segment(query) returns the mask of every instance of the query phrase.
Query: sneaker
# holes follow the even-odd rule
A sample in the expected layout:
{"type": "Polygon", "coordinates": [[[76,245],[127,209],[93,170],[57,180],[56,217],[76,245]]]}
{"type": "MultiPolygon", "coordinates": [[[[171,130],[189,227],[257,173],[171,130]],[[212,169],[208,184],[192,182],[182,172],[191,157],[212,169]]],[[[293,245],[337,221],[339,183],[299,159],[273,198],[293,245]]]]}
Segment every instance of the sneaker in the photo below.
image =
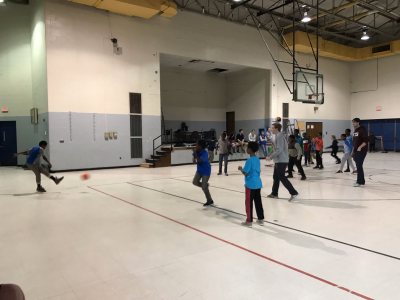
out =
{"type": "Polygon", "coordinates": [[[226,174],[225,172],[225,176],[228,176],[227,172],[226,174]]]}
{"type": "Polygon", "coordinates": [[[309,163],[312,164],[314,164],[314,162],[309,163]]]}
{"type": "Polygon", "coordinates": [[[243,221],[241,224],[242,226],[251,227],[252,227],[252,222],[243,221]]]}
{"type": "Polygon", "coordinates": [[[47,191],[40,185],[39,185],[36,190],[38,192],[43,193],[47,191]]]}
{"type": "Polygon", "coordinates": [[[208,201],[202,205],[205,206],[203,207],[209,206],[214,204],[214,201],[208,201]]]}
{"type": "Polygon", "coordinates": [[[54,180],[55,184],[58,185],[64,178],[64,176],[63,176],[59,178],[56,177],[54,180]]]}
{"type": "Polygon", "coordinates": [[[347,169],[343,172],[350,172],[350,169],[347,169]]]}
{"type": "Polygon", "coordinates": [[[306,176],[302,176],[301,179],[302,180],[306,180],[306,176]]]}
{"type": "Polygon", "coordinates": [[[270,194],[266,197],[269,198],[276,198],[277,200],[278,196],[279,195],[270,194]]]}
{"type": "Polygon", "coordinates": [[[353,187],[361,187],[361,184],[360,184],[356,182],[356,183],[353,184],[353,187]]]}
{"type": "Polygon", "coordinates": [[[264,220],[262,219],[258,219],[256,222],[258,225],[263,226],[264,226],[264,220]]]}
{"type": "Polygon", "coordinates": [[[343,173],[343,171],[339,170],[335,173],[343,173]]]}
{"type": "Polygon", "coordinates": [[[357,171],[353,171],[352,174],[357,174],[357,171]]]}
{"type": "Polygon", "coordinates": [[[220,172],[216,175],[222,175],[222,173],[220,172]]]}
{"type": "Polygon", "coordinates": [[[287,175],[286,178],[293,178],[293,175],[287,175]]]}
{"type": "Polygon", "coordinates": [[[324,169],[324,167],[322,166],[320,166],[319,169],[324,169]]]}
{"type": "Polygon", "coordinates": [[[298,194],[294,194],[293,196],[292,194],[288,201],[291,202],[295,200],[298,196],[298,194]]]}
{"type": "Polygon", "coordinates": [[[320,167],[317,166],[313,167],[313,169],[320,169],[318,168],[320,167]]]}

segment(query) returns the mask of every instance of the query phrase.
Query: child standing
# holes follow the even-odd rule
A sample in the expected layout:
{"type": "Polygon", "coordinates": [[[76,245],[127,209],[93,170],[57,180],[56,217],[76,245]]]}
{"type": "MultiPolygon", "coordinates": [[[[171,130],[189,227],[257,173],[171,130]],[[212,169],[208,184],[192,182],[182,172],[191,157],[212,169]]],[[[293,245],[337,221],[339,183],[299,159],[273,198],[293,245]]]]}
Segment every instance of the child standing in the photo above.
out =
{"type": "Polygon", "coordinates": [[[249,142],[247,148],[247,152],[250,156],[247,160],[244,167],[240,166],[238,168],[242,173],[245,177],[245,182],[246,196],[245,200],[246,214],[246,221],[242,222],[242,225],[250,227],[252,226],[253,218],[253,200],[255,205],[257,217],[258,218],[257,223],[260,225],[264,225],[264,213],[261,198],[261,194],[262,182],[260,176],[260,162],[259,158],[255,155],[259,148],[257,142],[249,142]]]}
{"type": "Polygon", "coordinates": [[[214,202],[210,194],[209,190],[209,186],[208,182],[211,174],[211,166],[208,159],[208,153],[206,149],[206,142],[203,140],[199,140],[196,145],[196,147],[193,152],[193,162],[197,164],[197,170],[195,175],[193,179],[193,184],[196,186],[201,187],[206,197],[206,203],[203,204],[203,206],[208,206],[213,204],[214,202]]]}
{"type": "Polygon", "coordinates": [[[289,157],[288,174],[287,178],[293,178],[293,167],[295,164],[301,176],[301,180],[306,180],[306,177],[303,169],[301,164],[302,156],[302,148],[296,139],[295,135],[290,135],[289,138],[288,147],[289,157]]]}
{"type": "Polygon", "coordinates": [[[322,155],[324,147],[323,146],[322,132],[321,131],[315,139],[314,138],[316,156],[317,164],[314,168],[315,169],[321,169],[325,168],[323,166],[322,155]]]}
{"type": "Polygon", "coordinates": [[[227,169],[228,165],[229,147],[229,140],[227,139],[227,135],[225,131],[221,136],[218,142],[219,156],[219,170],[218,175],[222,175],[222,162],[224,162],[224,172],[226,176],[228,176],[227,169]]]}
{"type": "Polygon", "coordinates": [[[340,164],[341,162],[341,161],[337,155],[338,149],[339,149],[338,144],[338,140],[337,140],[335,135],[332,135],[331,137],[332,141],[332,145],[326,148],[331,148],[331,156],[335,158],[336,160],[336,164],[340,164]]]}
{"type": "Polygon", "coordinates": [[[304,155],[305,161],[304,166],[308,167],[307,166],[311,163],[310,156],[311,158],[311,145],[310,140],[307,134],[308,133],[303,133],[303,141],[304,155]]]}

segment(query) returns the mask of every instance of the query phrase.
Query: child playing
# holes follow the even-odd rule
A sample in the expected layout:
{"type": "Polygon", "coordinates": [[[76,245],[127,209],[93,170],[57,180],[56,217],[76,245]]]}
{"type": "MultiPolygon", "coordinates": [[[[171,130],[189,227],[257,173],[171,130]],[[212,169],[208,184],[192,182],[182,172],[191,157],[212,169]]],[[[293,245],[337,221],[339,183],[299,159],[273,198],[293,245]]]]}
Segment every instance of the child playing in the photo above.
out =
{"type": "Polygon", "coordinates": [[[224,161],[224,172],[227,177],[228,175],[227,171],[228,165],[228,158],[230,149],[230,145],[226,132],[224,132],[218,141],[219,159],[219,170],[218,175],[222,175],[222,164],[224,161]]]}
{"type": "Polygon", "coordinates": [[[249,142],[247,148],[247,154],[251,155],[247,160],[244,167],[240,166],[239,165],[238,170],[242,172],[245,177],[245,185],[246,195],[245,199],[246,215],[246,221],[242,222],[242,225],[250,227],[252,226],[253,218],[253,200],[255,205],[257,217],[258,218],[257,222],[260,226],[264,224],[264,213],[261,198],[261,194],[262,182],[260,176],[260,160],[255,154],[258,150],[258,144],[255,142],[249,142]]]}
{"type": "Polygon", "coordinates": [[[331,156],[335,158],[336,160],[336,164],[340,164],[341,162],[341,161],[337,155],[338,149],[339,149],[338,144],[338,140],[337,140],[335,135],[332,135],[331,137],[332,141],[332,145],[328,147],[327,146],[327,150],[329,148],[333,149],[331,151],[331,156]]]}
{"type": "Polygon", "coordinates": [[[302,155],[303,155],[301,146],[296,139],[295,135],[290,135],[289,138],[288,145],[289,159],[288,170],[288,174],[287,178],[293,178],[293,167],[295,164],[301,176],[301,180],[306,180],[306,177],[303,169],[301,163],[302,155]]]}
{"type": "Polygon", "coordinates": [[[210,194],[209,190],[209,186],[208,182],[211,174],[211,166],[208,159],[208,153],[206,149],[206,142],[203,140],[199,140],[196,145],[196,147],[193,152],[193,162],[197,164],[197,170],[195,175],[193,179],[193,184],[196,186],[201,187],[206,197],[207,202],[202,205],[207,206],[214,204],[214,202],[210,194]]]}
{"type": "Polygon", "coordinates": [[[347,162],[348,166],[353,170],[353,173],[355,173],[355,168],[353,164],[351,154],[353,149],[352,140],[352,136],[350,135],[346,136],[346,134],[342,134],[340,139],[344,141],[344,154],[342,158],[340,168],[336,173],[343,173],[343,168],[345,163],[347,162]]]}
{"type": "Polygon", "coordinates": [[[322,132],[321,131],[315,139],[314,138],[316,156],[317,164],[314,168],[315,169],[321,169],[325,168],[323,166],[322,155],[324,147],[323,146],[322,132]]]}
{"type": "Polygon", "coordinates": [[[41,174],[42,174],[49,178],[53,180],[56,185],[57,185],[62,181],[64,177],[56,178],[58,177],[50,176],[49,170],[52,166],[50,162],[44,154],[44,150],[46,149],[47,145],[47,141],[40,141],[38,146],[35,146],[30,150],[18,153],[16,155],[22,154],[23,155],[28,155],[26,164],[28,169],[32,170],[36,177],[37,188],[36,191],[42,193],[47,191],[41,186],[41,174]],[[46,167],[42,163],[42,158],[48,164],[46,167]]]}

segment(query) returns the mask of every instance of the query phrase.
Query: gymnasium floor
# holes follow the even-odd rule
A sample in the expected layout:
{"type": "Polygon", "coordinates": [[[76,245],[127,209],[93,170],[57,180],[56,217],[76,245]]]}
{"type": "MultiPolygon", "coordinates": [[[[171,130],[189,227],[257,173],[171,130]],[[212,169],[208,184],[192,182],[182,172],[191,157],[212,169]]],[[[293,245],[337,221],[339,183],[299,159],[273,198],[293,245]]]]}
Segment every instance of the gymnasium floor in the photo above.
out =
{"type": "Polygon", "coordinates": [[[354,174],[335,174],[336,166],[328,155],[324,156],[326,170],[316,171],[306,167],[307,181],[300,181],[299,176],[291,181],[301,194],[298,202],[288,203],[288,193],[281,186],[279,199],[266,199],[271,187],[272,168],[263,167],[263,201],[267,223],[262,227],[255,224],[250,229],[239,225],[244,219],[243,179],[237,170],[238,162],[229,164],[230,177],[217,176],[215,163],[210,184],[216,207],[203,208],[204,197],[200,189],[192,186],[191,180],[195,170],[194,165],[157,169],[131,168],[92,171],[90,181],[80,181],[80,172],[65,172],[65,180],[58,187],[45,178],[42,185],[49,191],[45,194],[36,194],[33,173],[15,168],[0,168],[0,282],[13,282],[19,284],[25,292],[28,300],[56,299],[60,300],[191,299],[400,299],[400,219],[400,155],[392,153],[384,154],[368,154],[366,161],[367,185],[363,188],[353,188],[354,174]]]}

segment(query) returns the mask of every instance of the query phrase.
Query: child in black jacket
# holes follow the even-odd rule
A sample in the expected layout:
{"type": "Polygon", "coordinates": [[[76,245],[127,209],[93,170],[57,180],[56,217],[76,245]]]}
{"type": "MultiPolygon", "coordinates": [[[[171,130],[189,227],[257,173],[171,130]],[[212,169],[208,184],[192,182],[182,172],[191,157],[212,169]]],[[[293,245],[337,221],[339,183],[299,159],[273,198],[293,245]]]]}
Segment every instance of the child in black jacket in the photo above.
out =
{"type": "Polygon", "coordinates": [[[340,158],[337,155],[339,149],[338,145],[338,141],[335,135],[333,135],[331,136],[332,140],[332,145],[328,147],[327,146],[327,150],[329,148],[333,149],[331,151],[331,156],[335,158],[336,160],[336,164],[340,164],[341,162],[340,158]]]}

